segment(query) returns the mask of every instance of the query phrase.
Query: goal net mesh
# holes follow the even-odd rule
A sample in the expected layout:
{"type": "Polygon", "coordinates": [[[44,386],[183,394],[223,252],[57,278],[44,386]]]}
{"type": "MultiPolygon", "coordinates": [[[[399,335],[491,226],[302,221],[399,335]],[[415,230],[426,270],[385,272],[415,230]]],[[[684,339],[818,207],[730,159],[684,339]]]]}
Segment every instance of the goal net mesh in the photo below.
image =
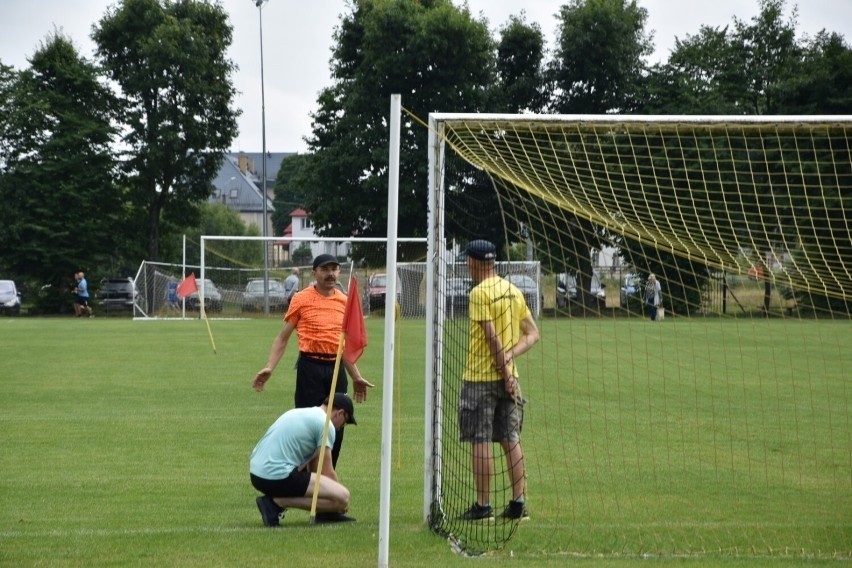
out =
{"type": "Polygon", "coordinates": [[[428,503],[430,527],[465,552],[475,553],[507,547],[520,552],[590,556],[694,555],[850,557],[852,528],[852,424],[850,418],[852,259],[852,166],[850,117],[689,118],[432,115],[434,213],[430,216],[436,301],[428,378],[432,384],[428,503]],[[495,522],[469,522],[458,518],[476,499],[469,444],[458,442],[458,406],[470,327],[463,309],[471,282],[458,255],[466,242],[485,237],[497,243],[499,259],[534,261],[539,269],[529,295],[542,305],[537,319],[542,341],[517,361],[526,405],[521,441],[525,458],[529,523],[499,519],[499,514],[512,495],[502,448],[494,443],[491,504],[498,517],[495,522]]]}
{"type": "MultiPolygon", "coordinates": [[[[297,291],[312,284],[312,257],[323,253],[335,254],[341,262],[340,288],[346,294],[352,276],[357,276],[365,317],[382,315],[385,309],[386,273],[386,239],[356,239],[315,241],[294,239],[293,251],[305,247],[305,253],[283,261],[281,253],[270,249],[280,245],[279,238],[205,236],[200,243],[190,243],[187,247],[187,264],[179,264],[142,261],[134,282],[147,311],[135,314],[137,318],[194,318],[200,316],[200,305],[203,301],[206,316],[210,318],[282,318],[286,308],[284,281],[295,271],[298,278],[297,291]],[[185,301],[177,296],[177,287],[182,278],[194,273],[202,294],[191,294],[185,301]],[[269,248],[271,260],[263,264],[263,244],[269,248]],[[268,281],[264,291],[264,278],[268,281]]],[[[423,318],[425,313],[425,239],[408,239],[397,244],[397,304],[401,318],[423,318]]]]}

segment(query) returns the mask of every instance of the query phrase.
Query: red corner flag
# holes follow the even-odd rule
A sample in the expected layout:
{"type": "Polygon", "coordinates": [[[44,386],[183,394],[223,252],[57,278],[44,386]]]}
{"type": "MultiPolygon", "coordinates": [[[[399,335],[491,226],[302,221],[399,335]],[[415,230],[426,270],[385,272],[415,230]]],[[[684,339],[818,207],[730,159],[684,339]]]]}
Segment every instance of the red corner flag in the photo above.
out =
{"type": "Polygon", "coordinates": [[[194,273],[192,273],[187,277],[178,285],[177,289],[177,293],[178,297],[183,298],[198,291],[196,280],[194,273]]]}
{"type": "Polygon", "coordinates": [[[349,290],[344,314],[342,331],[345,335],[345,341],[343,359],[353,365],[362,354],[367,344],[367,338],[360,296],[358,292],[357,277],[352,275],[349,285],[349,290]]]}

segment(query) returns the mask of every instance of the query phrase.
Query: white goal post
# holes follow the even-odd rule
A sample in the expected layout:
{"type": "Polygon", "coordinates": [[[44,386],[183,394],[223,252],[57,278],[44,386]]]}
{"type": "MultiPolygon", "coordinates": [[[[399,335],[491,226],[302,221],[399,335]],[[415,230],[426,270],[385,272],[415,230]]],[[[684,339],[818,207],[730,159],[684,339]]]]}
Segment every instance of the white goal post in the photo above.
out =
{"type": "MultiPolygon", "coordinates": [[[[319,247],[317,254],[325,253],[334,254],[341,262],[341,277],[344,292],[348,292],[348,281],[354,273],[358,275],[362,293],[369,282],[369,275],[378,269],[363,269],[363,260],[353,259],[350,252],[352,245],[384,245],[389,241],[385,237],[288,237],[288,241],[314,245],[319,247]]],[[[397,262],[396,268],[398,279],[412,282],[411,286],[405,287],[397,294],[403,316],[422,316],[424,303],[420,282],[425,276],[425,263],[409,262],[397,262]]],[[[208,243],[227,241],[265,242],[270,244],[282,240],[278,237],[237,237],[206,235],[201,237],[201,287],[208,279],[208,243]]],[[[399,245],[424,245],[427,240],[423,238],[397,238],[399,245]]],[[[382,254],[370,258],[373,267],[384,267],[385,259],[382,254]]],[[[278,275],[291,269],[289,265],[276,268],[278,275]]],[[[270,275],[261,273],[257,278],[263,278],[268,282],[270,275]]],[[[311,271],[311,267],[308,265],[299,267],[308,273],[311,271]]],[[[370,303],[368,298],[364,310],[370,311],[370,303]]]]}
{"type": "MultiPolygon", "coordinates": [[[[195,263],[174,264],[142,261],[134,281],[140,297],[139,305],[147,306],[147,310],[137,310],[134,315],[139,319],[174,319],[199,317],[202,303],[209,318],[282,317],[282,283],[296,268],[299,278],[299,290],[311,283],[311,259],[318,254],[327,252],[336,255],[341,261],[341,288],[346,294],[351,276],[357,274],[365,317],[383,314],[385,289],[370,291],[370,282],[386,271],[386,238],[357,238],[299,237],[288,239],[300,247],[310,248],[310,258],[303,259],[302,264],[270,262],[267,267],[263,267],[261,247],[282,241],[277,237],[254,237],[215,235],[201,236],[199,250],[194,251],[195,263]],[[176,296],[177,284],[191,273],[195,273],[201,294],[192,294],[185,302],[176,296]],[[264,302],[269,302],[269,312],[264,311],[264,302]]],[[[399,259],[395,268],[397,280],[403,284],[396,292],[397,302],[403,318],[422,318],[425,312],[426,293],[425,280],[426,263],[422,259],[426,240],[422,238],[402,238],[397,245],[399,259]]]]}
{"type": "MultiPolygon", "coordinates": [[[[641,511],[646,494],[632,492],[630,470],[660,473],[672,467],[646,439],[645,420],[657,426],[669,457],[686,470],[704,472],[708,453],[717,461],[708,467],[717,480],[731,475],[733,491],[740,477],[786,478],[785,488],[805,502],[809,489],[802,479],[814,475],[801,455],[848,463],[849,426],[827,426],[821,408],[846,408],[845,398],[836,407],[836,374],[823,370],[825,341],[839,341],[831,322],[849,322],[852,303],[852,237],[852,116],[692,116],[530,115],[431,113],[428,132],[429,222],[428,285],[439,299],[427,305],[424,517],[434,531],[451,539],[461,550],[477,552],[503,547],[518,527],[497,523],[484,528],[457,520],[476,496],[471,478],[469,446],[458,443],[456,411],[465,359],[467,329],[448,314],[450,283],[466,277],[453,269],[454,243],[481,238],[483,227],[468,221],[495,210],[500,259],[527,244],[540,268],[542,344],[523,358],[537,426],[523,435],[544,457],[528,487],[541,488],[535,507],[547,507],[545,524],[554,529],[538,537],[555,551],[575,550],[566,527],[586,525],[599,532],[609,554],[701,554],[694,546],[771,554],[791,538],[804,555],[846,550],[833,523],[807,517],[764,522],[727,530],[706,526],[697,511],[679,515],[680,529],[663,518],[652,518],[645,534],[631,534],[631,516],[608,522],[611,508],[641,511]],[[779,336],[794,360],[764,350],[758,339],[779,336]],[[798,419],[789,433],[772,412],[792,412],[798,419]],[[559,477],[568,471],[593,476],[598,486],[559,477]],[[773,469],[777,457],[766,448],[786,447],[779,472],[773,469]],[[796,534],[796,522],[819,524],[820,528],[796,534]],[[783,323],[807,318],[815,328],[783,323]],[[817,430],[829,441],[814,445],[817,430]],[[756,439],[741,440],[740,429],[756,439]]],[[[847,470],[843,480],[821,476],[825,508],[850,486],[847,470]]],[[[490,494],[496,508],[506,503],[505,473],[497,470],[490,494]]],[[[657,482],[654,495],[669,497],[670,484],[657,482]]],[[[770,495],[772,483],[755,489],[770,495]]],[[[577,554],[601,553],[596,547],[577,554]]]]}

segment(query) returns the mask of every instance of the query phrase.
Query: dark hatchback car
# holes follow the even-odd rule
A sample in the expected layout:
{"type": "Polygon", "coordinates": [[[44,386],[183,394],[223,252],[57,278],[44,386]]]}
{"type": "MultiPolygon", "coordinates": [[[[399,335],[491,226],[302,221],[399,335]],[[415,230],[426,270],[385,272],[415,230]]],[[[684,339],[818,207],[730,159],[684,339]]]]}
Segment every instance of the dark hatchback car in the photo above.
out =
{"type": "MultiPolygon", "coordinates": [[[[204,297],[203,299],[205,310],[211,312],[221,312],[223,307],[223,298],[220,291],[210,279],[204,279],[203,283],[204,297]]],[[[200,310],[200,301],[198,292],[195,292],[185,297],[185,306],[187,310],[200,310]]],[[[202,286],[201,280],[198,283],[198,289],[201,290],[202,286]]]]}
{"type": "MultiPolygon", "coordinates": [[[[264,308],[264,279],[253,279],[248,282],[244,291],[241,306],[241,311],[262,311],[264,308]]],[[[280,280],[268,279],[268,302],[270,311],[283,311],[287,303],[285,291],[283,283],[280,280]]]]}
{"type": "Polygon", "coordinates": [[[138,300],[139,295],[131,278],[115,278],[101,281],[99,290],[97,296],[100,306],[107,311],[122,311],[120,310],[132,311],[138,300]]]}
{"type": "MultiPolygon", "coordinates": [[[[364,289],[364,303],[369,310],[384,309],[386,301],[387,279],[387,275],[383,273],[371,274],[364,289]]],[[[397,302],[400,302],[402,295],[401,279],[397,278],[397,291],[396,289],[397,302]]]]}

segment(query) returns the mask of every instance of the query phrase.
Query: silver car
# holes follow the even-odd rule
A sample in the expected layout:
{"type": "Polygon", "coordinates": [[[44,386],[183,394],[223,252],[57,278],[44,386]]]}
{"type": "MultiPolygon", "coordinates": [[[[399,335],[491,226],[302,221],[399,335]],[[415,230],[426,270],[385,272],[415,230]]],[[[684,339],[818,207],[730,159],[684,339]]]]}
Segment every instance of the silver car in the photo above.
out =
{"type": "Polygon", "coordinates": [[[521,274],[509,274],[504,277],[519,289],[522,293],[529,309],[536,315],[540,313],[543,302],[543,299],[540,293],[538,284],[535,279],[527,275],[521,274]]]}
{"type": "Polygon", "coordinates": [[[10,280],[0,280],[0,313],[7,315],[19,315],[21,310],[21,294],[17,290],[14,281],[10,280]]]}

